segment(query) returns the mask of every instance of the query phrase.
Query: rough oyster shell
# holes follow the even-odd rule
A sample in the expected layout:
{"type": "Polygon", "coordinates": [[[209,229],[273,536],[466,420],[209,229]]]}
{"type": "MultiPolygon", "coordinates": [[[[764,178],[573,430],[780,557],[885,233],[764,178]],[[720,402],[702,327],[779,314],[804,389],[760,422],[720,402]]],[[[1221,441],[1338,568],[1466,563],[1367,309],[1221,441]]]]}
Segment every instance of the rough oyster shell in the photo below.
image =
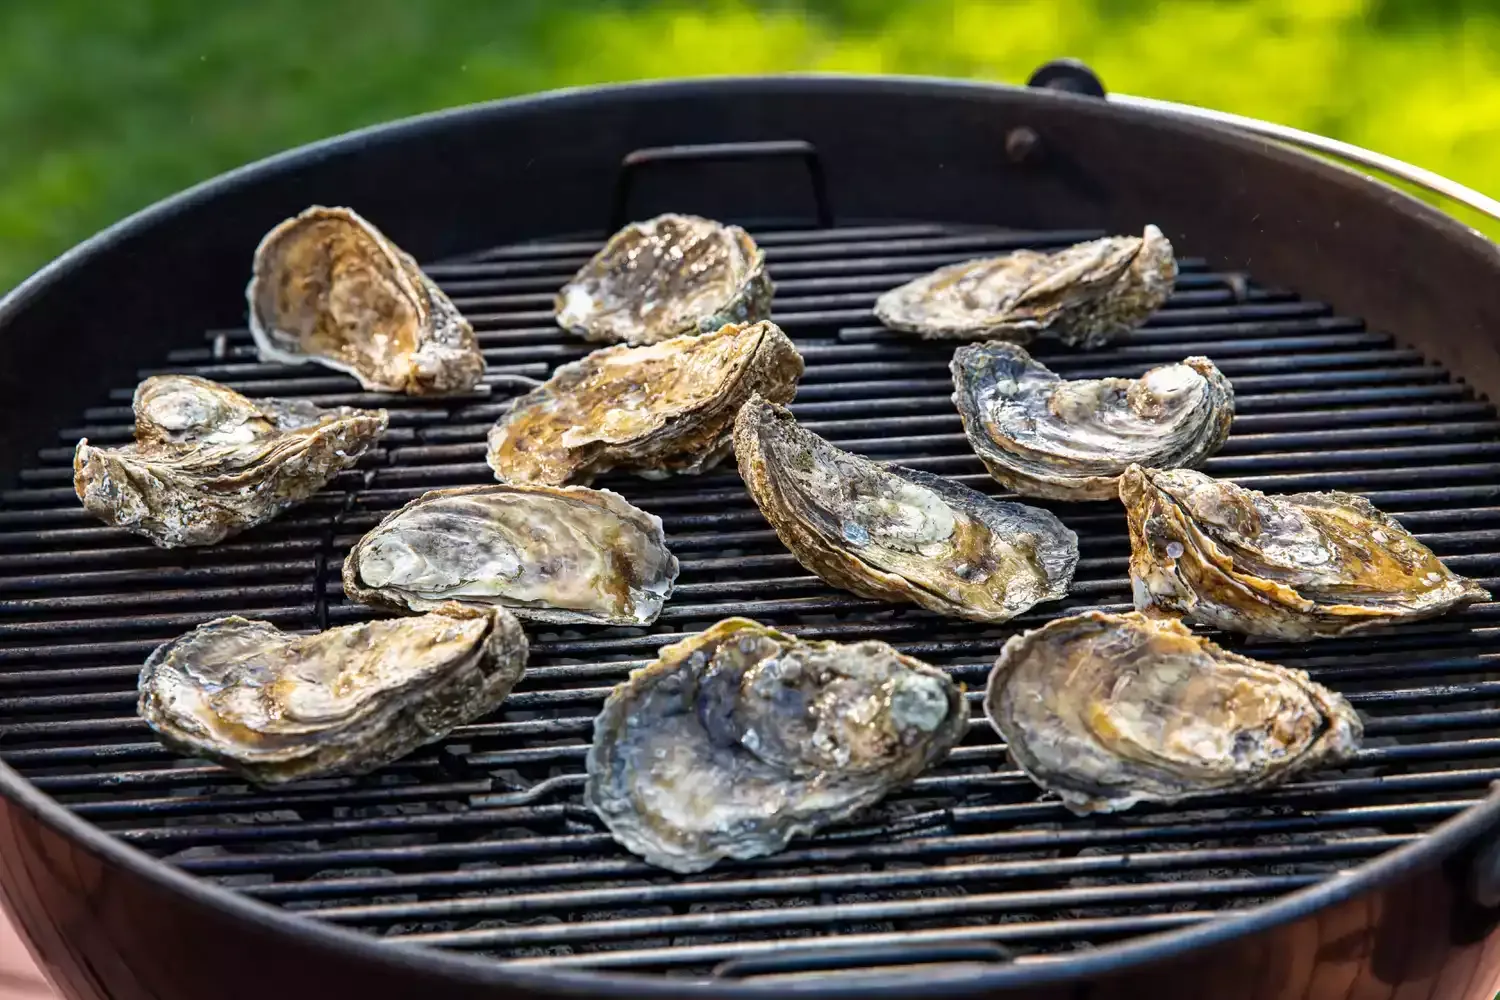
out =
{"type": "Polygon", "coordinates": [[[1350,759],[1362,738],[1362,721],[1345,699],[1297,671],[1245,658],[1198,637],[1176,620],[1156,621],[1138,613],[1114,615],[1094,611],[1054,621],[1008,640],[989,678],[984,708],[992,725],[1006,741],[1011,758],[1036,783],[1052,791],[1075,813],[1118,811],[1143,801],[1170,803],[1199,794],[1249,792],[1283,782],[1297,773],[1350,759]]]}
{"type": "Polygon", "coordinates": [[[1132,548],[1130,572],[1137,610],[1185,616],[1192,621],[1250,635],[1296,639],[1347,634],[1401,621],[1429,618],[1490,596],[1478,583],[1451,572],[1428,548],[1362,497],[1338,492],[1269,496],[1189,470],[1162,471],[1131,466],[1120,480],[1120,497],[1126,509],[1132,548]]]}
{"type": "Polygon", "coordinates": [[[729,323],[751,324],[769,317],[773,285],[765,270],[764,254],[742,228],[690,215],[664,214],[643,222],[631,223],[619,231],[558,293],[555,304],[557,324],[591,342],[650,344],[678,336],[714,331],[729,323]]]}
{"type": "Polygon", "coordinates": [[[658,657],[613,690],[598,717],[588,759],[585,798],[619,843],[651,863],[683,874],[705,870],[723,858],[745,859],[776,853],[792,839],[856,815],[943,758],[967,730],[968,710],[961,688],[945,673],[873,639],[851,644],[806,642],[746,619],[732,618],[660,650],[658,657]]]}
{"type": "Polygon", "coordinates": [[[590,482],[593,477],[618,466],[655,479],[671,473],[698,473],[717,464],[730,450],[734,416],[743,402],[755,392],[784,404],[794,397],[804,364],[794,345],[776,325],[765,321],[747,326],[731,324],[700,336],[684,336],[637,348],[622,346],[603,348],[558,369],[547,383],[512,402],[489,433],[488,462],[499,480],[560,485],[590,482]]]}
{"type": "Polygon", "coordinates": [[[1008,340],[1024,344],[1040,333],[1072,345],[1093,349],[1135,329],[1170,296],[1178,272],[1171,245],[1156,226],[1148,224],[1141,237],[1115,236],[1085,242],[1057,251],[1018,250],[1001,256],[949,265],[882,294],[875,303],[875,314],[885,326],[931,339],[1008,340]]]}
{"type": "Polygon", "coordinates": [[[430,615],[344,626],[311,635],[287,634],[269,623],[234,616],[214,620],[158,647],[148,659],[139,678],[139,714],[169,747],[185,754],[213,759],[264,786],[329,775],[366,773],[496,708],[523,675],[529,648],[517,619],[499,608],[478,611],[450,605],[430,615]]]}
{"type": "Polygon", "coordinates": [[[470,326],[443,292],[423,273],[412,258],[389,241],[377,228],[350,209],[313,206],[269,231],[255,252],[252,279],[247,288],[250,329],[262,360],[293,364],[312,362],[355,376],[365,389],[417,395],[446,394],[467,391],[478,383],[486,367],[470,326]]]}
{"type": "Polygon", "coordinates": [[[660,518],[634,507],[614,492],[586,488],[501,484],[430,491],[388,515],[353,547],[343,565],[344,592],[353,600],[398,611],[424,611],[455,601],[471,607],[503,607],[522,618],[545,622],[641,625],[655,621],[678,576],[678,561],[667,549],[660,518]]]}
{"type": "Polygon", "coordinates": [[[74,449],[74,487],[86,510],[103,521],[144,536],[163,547],[208,545],[271,519],[320,490],[339,471],[353,465],[387,428],[385,410],[322,409],[302,400],[251,399],[217,383],[193,375],[152,376],[139,384],[134,396],[135,442],[116,448],[93,447],[83,438],[74,449]]]}
{"type": "Polygon", "coordinates": [[[1181,363],[1152,368],[1137,379],[1063,380],[1014,343],[994,342],[960,346],[950,364],[955,386],[953,398],[971,445],[996,480],[1023,495],[1065,500],[1115,499],[1120,475],[1131,463],[1157,468],[1193,467],[1215,453],[1227,438],[1235,409],[1231,384],[1206,357],[1189,357],[1181,363]]]}
{"type": "Polygon", "coordinates": [[[1002,502],[938,476],[893,465],[886,467],[836,448],[817,435],[798,426],[789,411],[755,396],[740,409],[733,440],[741,475],[755,501],[784,544],[801,564],[829,583],[865,597],[916,604],[938,613],[991,622],[1005,621],[1043,601],[1064,597],[1078,559],[1077,536],[1050,512],[1015,503],[1002,502]]]}

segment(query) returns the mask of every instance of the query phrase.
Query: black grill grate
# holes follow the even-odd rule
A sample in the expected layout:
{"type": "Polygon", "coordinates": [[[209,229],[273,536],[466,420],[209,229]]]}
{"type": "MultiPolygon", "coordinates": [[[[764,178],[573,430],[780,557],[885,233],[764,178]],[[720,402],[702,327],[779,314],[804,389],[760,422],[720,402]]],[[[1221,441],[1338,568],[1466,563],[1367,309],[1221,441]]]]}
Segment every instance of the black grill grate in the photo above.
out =
{"type": "MultiPolygon", "coordinates": [[[[130,386],[82,416],[0,502],[0,756],[83,817],[181,868],[263,900],[381,935],[540,963],[734,975],[828,965],[829,945],[872,965],[947,958],[1044,960],[1073,949],[1208,921],[1314,883],[1408,841],[1477,800],[1500,775],[1500,647],[1497,604],[1364,640],[1230,645],[1310,672],[1347,692],[1369,719],[1367,746],[1350,770],[1321,774],[1263,796],[1079,820],[1045,799],[1011,766],[982,718],[951,759],[863,819],[771,858],[725,865],[696,879],[665,875],[619,850],[578,800],[585,743],[604,693],[672,634],[740,613],[819,637],[879,636],[951,670],[977,693],[998,647],[1013,630],[948,620],[831,591],[784,553],[729,469],[664,484],[614,476],[602,482],[662,517],[684,568],[678,593],[653,630],[535,630],[529,677],[498,713],[372,776],[259,792],[218,768],[167,754],[133,714],[137,666],[158,642],[225,612],[307,629],[362,619],[368,612],[343,602],[337,572],[346,547],[386,512],[425,489],[489,481],[482,437],[519,376],[540,377],[586,348],[551,325],[550,295],[598,243],[552,242],[504,248],[429,270],[474,322],[491,367],[491,393],[440,401],[366,395],[346,376],[256,362],[244,330],[216,331],[149,370],[201,373],[252,394],[308,396],[318,402],[388,406],[393,426],[380,451],[285,519],[210,550],[165,553],[87,518],[70,490],[72,442],[128,439],[130,386]]],[[[1337,488],[1360,491],[1399,517],[1457,569],[1495,586],[1500,569],[1500,424],[1492,408],[1415,352],[1317,303],[1188,261],[1172,303],[1126,344],[1087,354],[1042,348],[1038,356],[1067,376],[1135,375],[1149,365],[1206,353],[1233,379],[1239,404],[1233,435],[1207,471],[1268,491],[1337,488]]],[[[873,326],[869,308],[877,292],[942,263],[1013,247],[1062,245],[1095,233],[1031,233],[908,225],[762,233],[777,290],[776,317],[809,362],[795,413],[841,446],[997,489],[967,448],[949,399],[948,347],[916,343],[873,326]]],[[[1080,535],[1083,556],[1071,597],[1023,617],[1017,628],[1078,608],[1127,603],[1125,522],[1114,504],[1050,504],[1080,535]]]]}

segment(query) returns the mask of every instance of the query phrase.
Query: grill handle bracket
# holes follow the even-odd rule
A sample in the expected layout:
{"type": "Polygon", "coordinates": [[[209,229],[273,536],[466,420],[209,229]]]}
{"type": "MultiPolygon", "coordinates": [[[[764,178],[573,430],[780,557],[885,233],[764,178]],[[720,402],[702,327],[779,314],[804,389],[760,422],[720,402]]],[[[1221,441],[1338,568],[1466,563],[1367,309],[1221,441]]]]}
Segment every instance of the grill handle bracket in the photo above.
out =
{"type": "Polygon", "coordinates": [[[1070,58],[1060,58],[1045,63],[1031,74],[1027,81],[1027,87],[1061,91],[1096,98],[1106,98],[1106,89],[1100,77],[1084,62],[1070,58]]]}
{"type": "Polygon", "coordinates": [[[644,168],[664,163],[703,162],[727,162],[747,160],[797,158],[803,162],[810,182],[818,224],[825,229],[833,226],[833,215],[822,162],[815,146],[804,140],[770,140],[758,141],[694,144],[641,148],[628,153],[622,160],[613,192],[609,231],[613,234],[630,221],[629,200],[637,174],[644,168]]]}

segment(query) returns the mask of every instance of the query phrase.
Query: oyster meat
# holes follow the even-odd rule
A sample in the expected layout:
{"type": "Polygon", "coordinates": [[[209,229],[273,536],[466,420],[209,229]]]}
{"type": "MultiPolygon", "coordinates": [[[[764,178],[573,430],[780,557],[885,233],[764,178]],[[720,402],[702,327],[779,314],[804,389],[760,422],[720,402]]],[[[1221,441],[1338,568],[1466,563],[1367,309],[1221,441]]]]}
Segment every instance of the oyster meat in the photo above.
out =
{"type": "Polygon", "coordinates": [[[1050,512],[993,498],[938,476],[898,466],[884,466],[841,450],[798,425],[788,410],[755,396],[740,409],[733,440],[741,475],[755,502],[797,561],[830,584],[875,599],[915,603],[934,612],[988,622],[1004,622],[1041,601],[1064,597],[1078,560],[1077,536],[1050,512]]]}
{"type": "Polygon", "coordinates": [[[792,839],[854,816],[941,760],[968,729],[968,708],[961,688],[945,673],[873,639],[851,644],[803,641],[746,619],[732,618],[660,650],[658,657],[613,690],[598,717],[587,761],[586,800],[620,844],[655,865],[684,873],[703,871],[724,858],[744,859],[777,853],[792,839]]]}
{"type": "Polygon", "coordinates": [[[233,616],[214,620],[158,647],[148,659],[139,678],[139,713],[168,747],[188,755],[213,759],[264,786],[329,775],[365,773],[446,735],[453,727],[483,716],[500,704],[523,675],[529,649],[517,619],[502,609],[476,610],[449,605],[427,615],[344,626],[311,635],[285,633],[270,623],[233,616]]]}
{"type": "Polygon", "coordinates": [[[1072,346],[1098,347],[1134,329],[1170,297],[1178,270],[1170,243],[1156,226],[1147,225],[1141,237],[1113,236],[1085,242],[1057,251],[1018,250],[1005,255],[948,265],[880,295],[874,314],[887,327],[931,339],[1006,340],[1027,344],[1036,335],[1052,336],[1072,346]]]}
{"type": "Polygon", "coordinates": [[[415,395],[438,395],[468,391],[479,382],[486,366],[470,326],[443,292],[424,274],[412,258],[388,240],[377,228],[350,209],[313,206],[269,231],[255,252],[252,278],[247,289],[250,329],[262,360],[293,364],[315,362],[354,376],[365,389],[415,395]]]}
{"type": "Polygon", "coordinates": [[[560,485],[590,482],[593,477],[618,466],[655,479],[671,473],[698,473],[717,464],[730,452],[734,417],[742,403],[755,392],[782,404],[794,398],[804,362],[789,339],[775,324],[765,321],[750,325],[727,325],[712,333],[679,337],[636,348],[621,345],[598,350],[579,361],[562,366],[544,385],[513,401],[489,433],[488,462],[501,481],[560,485]]]}
{"type": "Polygon", "coordinates": [[[1014,343],[994,342],[961,346],[950,363],[955,389],[953,397],[970,444],[997,481],[1023,495],[1064,500],[1115,499],[1120,476],[1131,463],[1158,468],[1193,467],[1215,453],[1227,438],[1234,413],[1233,387],[1208,358],[1193,357],[1149,370],[1137,379],[1063,380],[1014,343]]]}
{"type": "Polygon", "coordinates": [[[559,291],[555,305],[558,325],[593,342],[650,344],[683,335],[714,331],[729,323],[750,324],[769,317],[773,285],[765,269],[763,253],[743,229],[694,216],[665,214],[643,222],[631,223],[612,236],[601,250],[559,291]]]}
{"type": "Polygon", "coordinates": [[[1299,639],[1347,634],[1401,621],[1429,618],[1491,596],[1478,583],[1453,573],[1420,541],[1362,497],[1339,492],[1266,495],[1189,470],[1164,471],[1131,466],[1120,480],[1120,498],[1126,509],[1131,543],[1130,573],[1136,608],[1147,613],[1181,615],[1192,621],[1249,635],[1299,639]]]}
{"type": "Polygon", "coordinates": [[[475,608],[503,607],[520,617],[542,622],[640,625],[654,622],[672,591],[680,566],[667,548],[660,519],[635,507],[613,492],[586,488],[502,484],[430,491],[390,514],[353,546],[343,565],[344,590],[350,599],[396,611],[425,611],[453,601],[475,608]]]}
{"type": "Polygon", "coordinates": [[[388,419],[385,410],[323,409],[301,400],[251,399],[217,383],[193,375],[152,376],[139,384],[134,396],[135,442],[114,448],[93,446],[83,438],[74,449],[74,487],[86,510],[103,521],[144,536],[162,547],[207,545],[272,519],[318,491],[341,470],[353,465],[386,429],[388,419]]]}
{"type": "Polygon", "coordinates": [[[989,678],[984,708],[992,725],[1005,740],[1012,759],[1034,782],[1052,791],[1075,813],[1114,812],[1141,802],[1171,803],[1196,794],[1249,792],[1274,785],[1315,767],[1335,765],[1352,757],[1362,737],[1362,722],[1346,700],[1298,671],[1239,656],[1197,636],[1176,620],[1153,620],[1139,613],[1113,615],[1095,611],[1057,620],[1008,640],[989,678]]]}

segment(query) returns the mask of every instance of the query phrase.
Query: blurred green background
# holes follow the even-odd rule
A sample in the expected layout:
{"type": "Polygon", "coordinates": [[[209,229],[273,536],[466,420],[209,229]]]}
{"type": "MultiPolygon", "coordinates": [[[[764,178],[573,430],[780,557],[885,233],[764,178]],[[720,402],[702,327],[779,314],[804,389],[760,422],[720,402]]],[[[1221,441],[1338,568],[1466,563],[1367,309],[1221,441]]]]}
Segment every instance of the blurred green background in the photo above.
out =
{"type": "Polygon", "coordinates": [[[1071,54],[1092,63],[1112,90],[1191,102],[1311,129],[1410,160],[1493,194],[1500,161],[1500,0],[1228,0],[1156,4],[1143,0],[709,0],[272,0],[216,3],[184,0],[0,0],[0,291],[75,242],[153,200],[233,166],[300,143],[414,112],[554,87],[649,77],[807,70],[934,74],[1019,82],[1046,59],[1071,54]]]}

